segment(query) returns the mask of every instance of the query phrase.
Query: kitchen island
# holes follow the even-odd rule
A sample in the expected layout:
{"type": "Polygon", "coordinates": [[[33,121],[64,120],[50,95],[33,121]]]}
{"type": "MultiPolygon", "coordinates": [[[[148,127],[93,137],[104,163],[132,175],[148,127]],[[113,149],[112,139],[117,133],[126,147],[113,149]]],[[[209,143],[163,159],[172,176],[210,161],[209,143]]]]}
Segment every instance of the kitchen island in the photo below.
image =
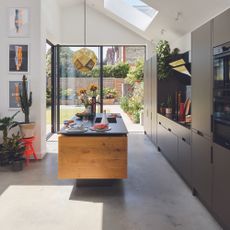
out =
{"type": "Polygon", "coordinates": [[[95,119],[84,124],[87,128],[85,132],[69,132],[69,130],[64,128],[59,132],[58,139],[58,178],[63,179],[120,179],[127,178],[127,134],[128,132],[121,116],[117,115],[112,117],[108,116],[109,126],[110,130],[100,132],[89,129],[96,123],[100,122],[102,114],[97,114],[95,119]]]}

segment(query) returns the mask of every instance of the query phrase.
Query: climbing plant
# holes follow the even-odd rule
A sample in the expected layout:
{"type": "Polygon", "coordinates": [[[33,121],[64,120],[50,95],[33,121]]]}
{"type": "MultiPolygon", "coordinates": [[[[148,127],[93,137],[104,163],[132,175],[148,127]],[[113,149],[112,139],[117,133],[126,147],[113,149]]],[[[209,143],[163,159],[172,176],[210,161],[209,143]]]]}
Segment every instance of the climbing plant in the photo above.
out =
{"type": "Polygon", "coordinates": [[[179,53],[179,50],[180,49],[176,48],[171,52],[170,46],[168,41],[164,40],[160,40],[157,45],[156,47],[157,59],[157,75],[159,80],[161,80],[166,79],[169,75],[171,68],[170,69],[169,61],[170,57],[179,53]]]}

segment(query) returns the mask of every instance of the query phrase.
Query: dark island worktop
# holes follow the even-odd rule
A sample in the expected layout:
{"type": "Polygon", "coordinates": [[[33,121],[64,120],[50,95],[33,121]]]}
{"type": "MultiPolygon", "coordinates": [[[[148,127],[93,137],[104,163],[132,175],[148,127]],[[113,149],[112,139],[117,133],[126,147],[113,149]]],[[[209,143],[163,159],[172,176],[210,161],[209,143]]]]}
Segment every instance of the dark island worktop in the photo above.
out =
{"type": "MultiPolygon", "coordinates": [[[[115,117],[110,116],[109,112],[107,115],[109,123],[109,126],[111,129],[107,131],[94,131],[90,129],[95,123],[100,123],[101,117],[102,119],[102,114],[96,114],[95,118],[91,120],[89,120],[86,124],[84,121],[84,126],[87,127],[87,131],[85,132],[78,132],[80,131],[72,132],[68,132],[66,127],[64,127],[59,131],[59,135],[60,134],[71,136],[112,136],[123,135],[127,135],[128,131],[120,114],[116,114],[118,115],[115,117]]],[[[74,120],[76,124],[81,124],[82,121],[76,116],[75,116],[70,120],[74,120]]]]}

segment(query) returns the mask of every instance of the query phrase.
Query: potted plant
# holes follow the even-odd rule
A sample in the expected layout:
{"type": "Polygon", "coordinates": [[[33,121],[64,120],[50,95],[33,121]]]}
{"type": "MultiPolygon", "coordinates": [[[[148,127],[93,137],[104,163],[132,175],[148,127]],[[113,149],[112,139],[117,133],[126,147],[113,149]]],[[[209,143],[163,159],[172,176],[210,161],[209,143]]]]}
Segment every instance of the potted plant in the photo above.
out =
{"type": "Polygon", "coordinates": [[[159,110],[160,114],[165,115],[165,103],[164,102],[160,103],[160,105],[159,110]]]}
{"type": "Polygon", "coordinates": [[[23,138],[29,138],[34,136],[35,124],[34,122],[30,122],[29,116],[30,114],[30,108],[32,104],[32,93],[31,91],[28,95],[28,90],[27,88],[28,84],[27,79],[25,75],[23,75],[22,83],[22,87],[20,87],[20,92],[19,90],[20,98],[20,103],[23,114],[24,112],[25,118],[24,123],[20,123],[20,127],[21,133],[23,138]]]}
{"type": "Polygon", "coordinates": [[[105,88],[103,91],[103,93],[104,97],[103,102],[105,105],[114,104],[116,96],[117,96],[117,91],[114,89],[107,87],[109,88],[105,88]]]}
{"type": "Polygon", "coordinates": [[[14,121],[15,116],[20,112],[18,111],[11,117],[4,117],[1,119],[0,120],[0,131],[4,132],[3,133],[3,142],[0,146],[0,165],[3,166],[8,164],[9,162],[9,155],[8,146],[9,148],[8,141],[8,131],[12,128],[17,126],[18,124],[18,122],[14,121]]]}
{"type": "Polygon", "coordinates": [[[20,171],[23,169],[24,161],[25,160],[23,156],[25,150],[25,146],[23,142],[21,141],[21,137],[18,132],[16,135],[14,134],[13,133],[11,138],[7,138],[8,140],[7,142],[9,154],[9,163],[11,164],[13,172],[14,171],[20,171]]]}
{"type": "Polygon", "coordinates": [[[171,118],[172,118],[172,97],[170,96],[168,96],[167,101],[167,108],[166,106],[165,111],[166,117],[171,118]]]}

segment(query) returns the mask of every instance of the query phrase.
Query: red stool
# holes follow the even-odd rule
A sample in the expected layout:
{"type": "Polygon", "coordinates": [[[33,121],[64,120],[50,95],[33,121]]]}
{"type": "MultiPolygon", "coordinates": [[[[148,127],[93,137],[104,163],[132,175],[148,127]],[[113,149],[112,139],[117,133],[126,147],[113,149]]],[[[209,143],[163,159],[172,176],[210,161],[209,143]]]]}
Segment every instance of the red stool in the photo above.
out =
{"type": "Polygon", "coordinates": [[[30,164],[29,163],[30,156],[32,153],[34,157],[37,161],[38,159],[34,150],[33,146],[33,142],[35,138],[36,137],[32,137],[30,138],[23,138],[22,140],[23,144],[24,142],[25,148],[24,154],[26,158],[26,165],[30,164]]]}

